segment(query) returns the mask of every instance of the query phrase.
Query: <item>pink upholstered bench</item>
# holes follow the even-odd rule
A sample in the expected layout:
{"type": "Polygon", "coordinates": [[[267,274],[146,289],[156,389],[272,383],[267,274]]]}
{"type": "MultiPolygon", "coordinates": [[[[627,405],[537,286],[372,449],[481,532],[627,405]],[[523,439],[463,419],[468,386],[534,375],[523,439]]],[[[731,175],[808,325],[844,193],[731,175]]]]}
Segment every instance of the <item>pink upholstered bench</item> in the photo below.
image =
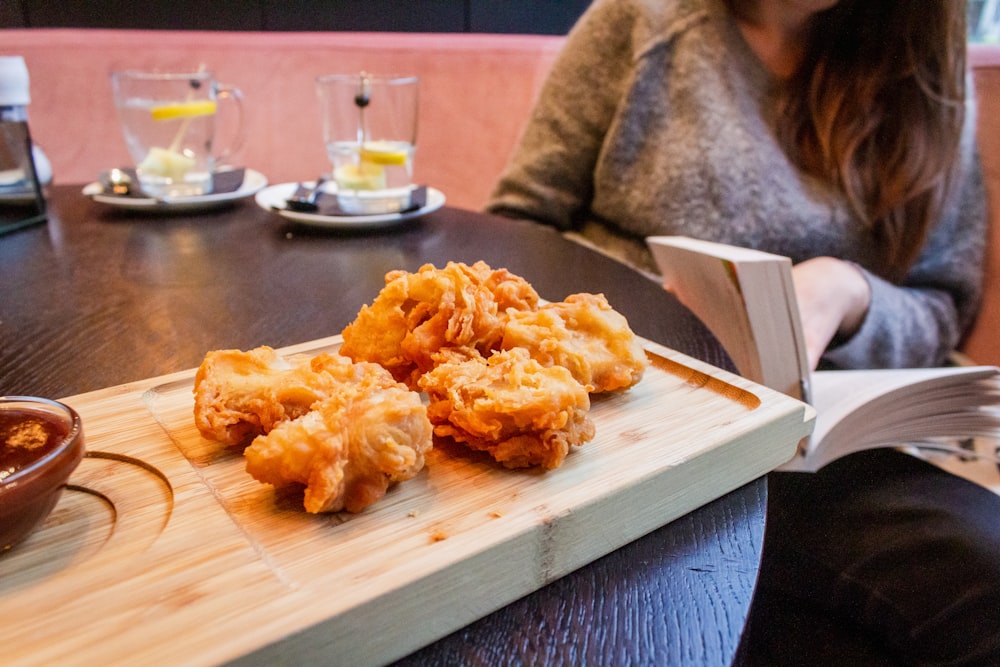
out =
{"type": "Polygon", "coordinates": [[[208,67],[222,80],[243,89],[247,107],[247,140],[238,161],[265,174],[272,183],[311,179],[330,168],[320,139],[320,122],[313,81],[317,75],[338,72],[417,74],[422,82],[415,177],[445,192],[451,205],[480,209],[516,141],[538,89],[563,41],[563,37],[469,34],[222,32],[16,29],[2,31],[3,53],[24,55],[31,77],[30,125],[35,138],[51,160],[56,183],[82,183],[94,180],[99,170],[129,163],[111,99],[109,71],[122,67],[208,67]]]}

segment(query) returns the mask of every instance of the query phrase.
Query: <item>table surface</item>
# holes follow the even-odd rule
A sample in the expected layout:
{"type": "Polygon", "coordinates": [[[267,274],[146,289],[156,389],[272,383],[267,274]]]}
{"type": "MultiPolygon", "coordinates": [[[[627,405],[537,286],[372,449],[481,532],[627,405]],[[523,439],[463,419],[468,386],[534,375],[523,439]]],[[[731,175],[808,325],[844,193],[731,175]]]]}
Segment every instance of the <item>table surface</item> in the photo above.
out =
{"type": "MultiPolygon", "coordinates": [[[[213,210],[164,215],[130,211],[93,202],[81,194],[82,186],[60,185],[49,189],[49,222],[0,237],[0,393],[63,397],[196,367],[209,349],[292,345],[339,333],[378,294],[386,271],[482,260],[526,277],[546,300],[560,300],[575,292],[603,292],[639,335],[731,371],[732,365],[709,331],[655,282],[542,226],[447,207],[418,219],[376,231],[320,230],[297,225],[244,200],[213,210]]],[[[656,664],[727,665],[736,657],[760,563],[766,502],[766,481],[758,479],[401,660],[399,664],[656,664]]]]}

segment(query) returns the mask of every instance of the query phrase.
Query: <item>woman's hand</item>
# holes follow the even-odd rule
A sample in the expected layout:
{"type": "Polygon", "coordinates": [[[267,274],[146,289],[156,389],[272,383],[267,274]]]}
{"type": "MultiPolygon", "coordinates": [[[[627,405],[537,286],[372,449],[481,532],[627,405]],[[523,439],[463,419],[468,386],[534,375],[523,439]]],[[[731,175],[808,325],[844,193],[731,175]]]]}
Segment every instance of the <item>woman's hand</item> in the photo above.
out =
{"type": "Polygon", "coordinates": [[[793,277],[794,287],[799,306],[809,363],[812,370],[817,367],[820,357],[835,336],[849,337],[859,329],[869,308],[871,295],[868,282],[860,270],[850,263],[830,257],[817,257],[793,266],[793,277]]]}

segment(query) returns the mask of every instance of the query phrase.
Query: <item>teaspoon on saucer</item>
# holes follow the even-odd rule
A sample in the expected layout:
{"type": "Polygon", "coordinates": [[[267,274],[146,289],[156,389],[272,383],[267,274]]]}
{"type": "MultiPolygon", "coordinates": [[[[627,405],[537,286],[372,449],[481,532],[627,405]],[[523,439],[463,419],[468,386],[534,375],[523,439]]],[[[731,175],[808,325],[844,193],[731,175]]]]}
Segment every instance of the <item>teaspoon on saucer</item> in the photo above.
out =
{"type": "Polygon", "coordinates": [[[304,186],[300,186],[295,195],[286,200],[286,208],[293,211],[310,213],[320,210],[317,203],[318,198],[323,192],[323,186],[327,179],[324,177],[319,177],[312,188],[303,193],[302,190],[304,186]]]}
{"type": "Polygon", "coordinates": [[[107,193],[122,196],[130,194],[132,190],[133,181],[129,174],[123,170],[118,168],[113,168],[106,171],[102,171],[99,176],[99,180],[107,193]]]}

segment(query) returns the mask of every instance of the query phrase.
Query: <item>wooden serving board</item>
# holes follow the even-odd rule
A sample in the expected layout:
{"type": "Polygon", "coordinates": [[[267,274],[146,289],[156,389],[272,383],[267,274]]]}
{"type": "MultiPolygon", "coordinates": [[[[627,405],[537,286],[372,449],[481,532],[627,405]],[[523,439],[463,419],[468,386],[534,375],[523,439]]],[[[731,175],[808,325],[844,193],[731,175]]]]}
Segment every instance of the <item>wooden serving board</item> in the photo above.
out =
{"type": "MultiPolygon", "coordinates": [[[[155,664],[167,657],[176,665],[216,664],[244,657],[253,664],[334,656],[339,664],[381,664],[405,655],[789,461],[816,417],[806,404],[649,342],[652,363],[642,381],[628,392],[593,399],[596,439],[571,452],[562,467],[550,472],[508,470],[453,443],[436,443],[424,470],[360,514],[309,515],[301,509],[301,498],[256,482],[244,470],[241,452],[222,449],[201,437],[193,424],[193,370],[63,399],[81,413],[89,451],[50,518],[28,540],[0,558],[0,639],[6,664],[155,664]]],[[[336,350],[339,336],[288,348],[285,353],[336,350]]]]}

